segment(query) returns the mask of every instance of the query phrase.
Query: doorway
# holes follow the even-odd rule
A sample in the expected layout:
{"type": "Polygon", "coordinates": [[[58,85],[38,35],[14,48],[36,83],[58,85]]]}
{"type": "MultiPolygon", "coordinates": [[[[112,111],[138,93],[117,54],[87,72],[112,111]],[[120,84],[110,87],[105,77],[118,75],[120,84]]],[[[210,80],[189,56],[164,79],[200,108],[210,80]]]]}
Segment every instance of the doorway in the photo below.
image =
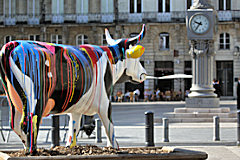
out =
{"type": "Polygon", "coordinates": [[[218,79],[220,84],[221,90],[221,96],[233,96],[233,61],[217,61],[216,63],[217,77],[217,81],[218,79]]]}

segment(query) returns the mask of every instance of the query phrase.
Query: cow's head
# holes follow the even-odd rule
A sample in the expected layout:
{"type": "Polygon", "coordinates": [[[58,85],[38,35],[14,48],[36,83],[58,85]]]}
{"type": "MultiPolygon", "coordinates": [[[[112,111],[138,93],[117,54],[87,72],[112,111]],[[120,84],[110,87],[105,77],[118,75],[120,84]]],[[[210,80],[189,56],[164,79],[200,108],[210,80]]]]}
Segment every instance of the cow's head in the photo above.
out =
{"type": "Polygon", "coordinates": [[[123,82],[128,80],[131,82],[135,82],[139,83],[143,82],[146,78],[146,71],[142,66],[140,62],[140,59],[143,54],[145,50],[145,48],[139,44],[140,42],[144,37],[146,29],[145,28],[145,24],[144,26],[143,24],[141,33],[135,37],[126,39],[118,39],[116,40],[112,39],[107,29],[105,29],[106,38],[107,42],[110,46],[117,46],[114,48],[118,48],[118,52],[120,53],[120,61],[117,62],[121,64],[115,64],[119,66],[117,69],[121,72],[121,78],[120,76],[117,82],[123,82]]]}

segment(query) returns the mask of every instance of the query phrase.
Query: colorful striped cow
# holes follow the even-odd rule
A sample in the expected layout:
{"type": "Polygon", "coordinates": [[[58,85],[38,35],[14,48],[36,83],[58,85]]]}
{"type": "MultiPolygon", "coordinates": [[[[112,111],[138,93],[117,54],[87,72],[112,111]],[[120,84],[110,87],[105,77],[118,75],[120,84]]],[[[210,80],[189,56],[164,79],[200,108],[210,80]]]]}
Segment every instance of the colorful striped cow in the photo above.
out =
{"type": "Polygon", "coordinates": [[[110,46],[105,46],[83,45],[76,47],[66,45],[46,43],[45,42],[27,41],[19,40],[10,42],[4,45],[0,53],[0,71],[2,83],[8,99],[11,110],[11,127],[21,139],[26,148],[26,152],[34,153],[36,150],[37,136],[42,117],[48,116],[50,114],[70,114],[69,131],[67,142],[67,146],[71,146],[76,145],[76,133],[79,129],[82,114],[89,115],[98,114],[102,121],[108,138],[108,144],[114,147],[118,147],[115,137],[114,130],[111,118],[111,103],[109,99],[112,90],[112,86],[116,83],[123,82],[128,80],[140,83],[144,81],[146,76],[146,72],[139,61],[141,56],[144,52],[145,48],[138,44],[145,34],[145,25],[143,25],[141,33],[137,36],[133,38],[113,40],[106,28],[105,32],[107,41],[110,46]]]}

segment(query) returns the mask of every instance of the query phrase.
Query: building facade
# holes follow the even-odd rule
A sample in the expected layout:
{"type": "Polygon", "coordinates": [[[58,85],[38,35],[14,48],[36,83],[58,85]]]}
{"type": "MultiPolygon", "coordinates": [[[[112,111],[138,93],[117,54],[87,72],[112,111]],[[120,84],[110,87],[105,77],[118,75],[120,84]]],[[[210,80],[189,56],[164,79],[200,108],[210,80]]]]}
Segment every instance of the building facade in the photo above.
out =
{"type": "MultiPolygon", "coordinates": [[[[141,24],[145,23],[147,27],[147,34],[143,41],[141,42],[146,49],[144,55],[141,60],[149,75],[157,77],[167,75],[180,73],[191,74],[192,62],[189,53],[189,42],[187,38],[187,33],[185,19],[187,10],[192,4],[194,0],[0,0],[0,45],[2,46],[9,41],[20,39],[43,41],[55,43],[60,43],[72,45],[88,44],[106,45],[104,30],[107,27],[114,38],[129,37],[136,35],[141,29],[141,24]]],[[[222,97],[228,98],[232,98],[236,97],[236,90],[237,78],[240,77],[240,0],[210,0],[218,14],[218,31],[214,37],[214,49],[216,54],[214,62],[214,77],[220,81],[222,92],[222,97]]],[[[127,83],[114,86],[114,94],[118,91],[134,90],[139,87],[142,93],[147,88],[152,90],[158,88],[162,91],[171,90],[188,90],[191,86],[191,80],[187,79],[185,81],[173,80],[147,80],[143,84],[135,85],[127,83]]]]}

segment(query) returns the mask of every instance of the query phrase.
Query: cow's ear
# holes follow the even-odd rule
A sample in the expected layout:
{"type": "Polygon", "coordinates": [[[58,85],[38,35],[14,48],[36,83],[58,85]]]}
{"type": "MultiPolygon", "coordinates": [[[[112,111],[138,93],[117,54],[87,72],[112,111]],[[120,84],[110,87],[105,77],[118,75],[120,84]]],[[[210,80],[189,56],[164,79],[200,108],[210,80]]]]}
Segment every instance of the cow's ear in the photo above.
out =
{"type": "Polygon", "coordinates": [[[137,45],[133,47],[132,48],[127,50],[127,58],[138,58],[142,56],[145,50],[145,48],[144,47],[140,45],[137,45]]]}

